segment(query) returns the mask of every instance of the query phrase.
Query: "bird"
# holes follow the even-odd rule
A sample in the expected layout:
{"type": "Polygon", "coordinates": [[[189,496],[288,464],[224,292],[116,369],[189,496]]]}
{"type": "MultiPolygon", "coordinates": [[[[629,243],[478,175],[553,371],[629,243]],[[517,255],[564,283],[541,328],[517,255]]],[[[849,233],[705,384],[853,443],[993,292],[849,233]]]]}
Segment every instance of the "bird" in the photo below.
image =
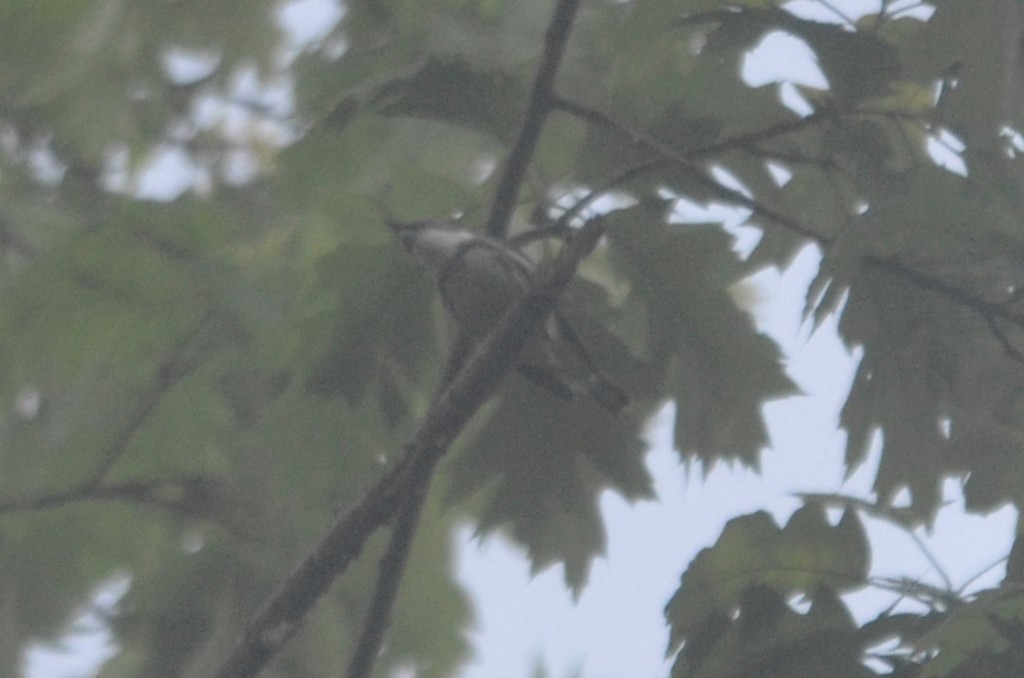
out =
{"type": "MultiPolygon", "coordinates": [[[[510,307],[528,291],[536,271],[536,264],[521,251],[506,242],[459,227],[443,220],[429,219],[411,222],[387,222],[405,249],[433,274],[446,310],[470,342],[479,342],[496,326],[510,307]]],[[[573,400],[584,395],[615,415],[629,403],[629,397],[621,387],[600,372],[575,331],[561,312],[556,309],[544,321],[539,341],[523,350],[525,356],[517,366],[517,371],[530,382],[563,400],[573,400]],[[570,377],[574,370],[577,378],[570,377]]]]}

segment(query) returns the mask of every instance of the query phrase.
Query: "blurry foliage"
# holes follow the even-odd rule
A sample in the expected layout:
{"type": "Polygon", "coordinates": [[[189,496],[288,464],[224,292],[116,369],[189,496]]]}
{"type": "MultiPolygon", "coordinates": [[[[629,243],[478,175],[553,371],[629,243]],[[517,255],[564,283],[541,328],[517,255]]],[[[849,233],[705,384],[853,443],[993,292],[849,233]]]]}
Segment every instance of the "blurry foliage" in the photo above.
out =
{"type": "MultiPolygon", "coordinates": [[[[471,226],[484,220],[497,174],[525,110],[551,7],[549,1],[353,1],[315,43],[296,45],[279,28],[273,1],[8,0],[0,6],[0,640],[0,673],[13,676],[28,642],[59,637],[99,587],[127,574],[130,591],[109,615],[120,649],[102,674],[209,676],[244,624],[328,522],[394,459],[433,390],[444,355],[446,328],[428,281],[392,243],[384,219],[459,215],[471,226]],[[158,200],[139,194],[139,179],[169,150],[186,159],[195,187],[158,200]]],[[[562,562],[567,584],[579,593],[605,540],[597,499],[608,488],[631,500],[652,498],[641,433],[649,416],[670,399],[678,406],[674,441],[684,461],[757,463],[767,439],[761,404],[794,392],[776,348],[735,304],[729,288],[763,265],[785,265],[810,241],[824,251],[821,273],[808,292],[807,313],[816,321],[839,312],[841,337],[864,353],[842,414],[850,467],[860,464],[876,431],[884,442],[876,484],[881,508],[904,487],[913,495],[902,519],[927,523],[935,516],[943,478],[963,475],[969,511],[1024,501],[1024,305],[1024,195],[1019,155],[1024,79],[1018,51],[1024,12],[1014,0],[934,0],[934,13],[907,13],[908,2],[882,2],[885,13],[830,24],[795,16],[773,1],[640,0],[583,4],[556,87],[559,95],[521,192],[513,230],[583,189],[618,182],[606,251],[597,253],[564,304],[600,363],[634,395],[632,408],[616,420],[584,403],[566,405],[511,378],[458,444],[429,503],[379,671],[414,664],[420,676],[448,676],[468,655],[469,604],[451,576],[450,533],[456,517],[470,517],[484,531],[503,529],[524,545],[536,569],[562,562]],[[749,87],[739,75],[745,54],[765,36],[781,30],[811,47],[830,87],[798,90],[812,113],[803,118],[781,103],[778,85],[749,87]],[[672,196],[737,204],[765,234],[753,255],[741,260],[718,224],[674,224],[672,196]],[[928,146],[955,137],[967,176],[936,167],[928,146]],[[741,194],[709,178],[713,169],[746,187],[741,194]]],[[[868,547],[854,506],[835,524],[811,501],[781,529],[763,513],[737,518],[690,565],[667,609],[677,676],[863,676],[866,654],[899,676],[1019,675],[1024,662],[1019,556],[1003,587],[920,614],[886,614],[859,628],[838,596],[867,585],[868,547]]],[[[265,676],[336,675],[367,607],[380,535],[265,676]]]]}

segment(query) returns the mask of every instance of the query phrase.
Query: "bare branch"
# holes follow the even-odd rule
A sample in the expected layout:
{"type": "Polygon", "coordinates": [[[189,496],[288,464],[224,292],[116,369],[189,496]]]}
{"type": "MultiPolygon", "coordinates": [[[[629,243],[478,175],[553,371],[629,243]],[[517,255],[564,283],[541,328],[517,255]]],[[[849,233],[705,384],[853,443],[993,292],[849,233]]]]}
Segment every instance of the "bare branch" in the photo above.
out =
{"type": "Polygon", "coordinates": [[[0,500],[0,515],[4,514],[60,508],[76,503],[91,501],[124,501],[159,507],[179,513],[193,515],[192,499],[211,496],[218,486],[217,481],[199,476],[185,476],[185,477],[129,482],[105,485],[86,483],[64,491],[0,500]]]}
{"type": "Polygon", "coordinates": [[[429,467],[415,474],[423,479],[406,498],[396,517],[387,550],[379,564],[379,576],[370,606],[366,614],[362,632],[346,674],[348,678],[369,678],[372,674],[374,665],[382,647],[385,634],[390,623],[392,609],[400,586],[424,502],[428,492],[436,457],[429,467]]]}
{"type": "Polygon", "coordinates": [[[518,234],[509,239],[509,242],[519,247],[529,243],[548,238],[563,238],[571,234],[570,223],[595,201],[617,189],[643,174],[665,166],[665,160],[655,160],[628,169],[601,186],[592,190],[575,202],[552,223],[535,229],[518,234]]]}
{"type": "Polygon", "coordinates": [[[987,325],[1008,358],[1023,365],[1024,363],[1024,354],[1011,343],[1005,332],[996,319],[986,312],[982,314],[987,325]]]}
{"type": "Polygon", "coordinates": [[[486,227],[487,233],[493,237],[500,238],[504,237],[527,169],[531,161],[542,130],[544,121],[551,109],[553,86],[570,33],[580,0],[559,0],[545,36],[545,45],[525,116],[515,143],[506,161],[502,175],[499,181],[486,227]]]}
{"type": "Polygon", "coordinates": [[[99,486],[110,470],[124,455],[137,432],[153,412],[166,394],[183,378],[194,369],[196,365],[188,362],[187,355],[196,338],[209,325],[210,317],[209,313],[197,326],[195,330],[179,340],[158,367],[156,381],[151,388],[138,399],[138,403],[125,424],[118,432],[107,453],[94,470],[90,478],[84,485],[85,490],[99,486]]]}
{"type": "Polygon", "coordinates": [[[846,25],[852,28],[856,26],[856,22],[853,17],[847,14],[834,4],[828,0],[817,0],[821,5],[830,11],[841,20],[846,25]]]}
{"type": "Polygon", "coordinates": [[[918,287],[938,294],[971,309],[990,325],[996,319],[1003,320],[1024,329],[1024,313],[999,303],[992,302],[943,280],[920,272],[897,260],[873,255],[864,256],[864,262],[869,265],[887,271],[911,281],[918,287]]]}
{"type": "MultiPolygon", "coordinates": [[[[820,125],[830,119],[830,114],[825,111],[816,111],[806,116],[747,133],[726,138],[720,141],[687,149],[679,154],[691,160],[714,156],[732,150],[748,150],[755,145],[784,135],[791,134],[820,125]]],[[[638,144],[658,143],[635,130],[627,129],[608,115],[596,109],[557,96],[553,98],[552,105],[566,113],[595,124],[613,129],[638,144]]]]}

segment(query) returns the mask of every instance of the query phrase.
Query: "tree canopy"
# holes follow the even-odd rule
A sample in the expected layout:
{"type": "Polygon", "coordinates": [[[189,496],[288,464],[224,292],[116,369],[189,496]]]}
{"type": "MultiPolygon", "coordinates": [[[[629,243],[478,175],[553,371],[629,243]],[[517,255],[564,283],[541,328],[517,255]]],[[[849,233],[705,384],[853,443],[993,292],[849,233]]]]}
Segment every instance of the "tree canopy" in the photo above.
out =
{"type": "Polygon", "coordinates": [[[809,496],[783,526],[763,512],[737,517],[681,573],[680,586],[664,609],[675,677],[1024,675],[1024,560],[1014,544],[1000,586],[968,595],[900,581],[900,594],[922,602],[921,613],[891,609],[864,623],[851,614],[842,596],[873,586],[864,514],[909,528],[933,522],[946,478],[962,479],[968,512],[1024,502],[1024,137],[1024,6],[1014,0],[848,1],[353,0],[349,2],[9,0],[0,6],[0,636],[0,673],[15,674],[30,643],[67,634],[69,621],[105,587],[125,582],[124,598],[104,613],[119,646],[102,676],[227,676],[382,675],[406,665],[422,676],[450,676],[469,655],[470,604],[451,572],[450,535],[457,520],[469,520],[483,533],[501,530],[524,546],[534,570],[562,564],[567,587],[578,595],[606,538],[597,498],[608,489],[631,501],[654,499],[643,433],[654,412],[674,402],[673,442],[682,462],[709,471],[722,461],[756,468],[768,445],[762,405],[797,393],[777,346],[755,328],[736,286],[766,266],[785,267],[809,244],[822,251],[821,269],[805,296],[809,323],[838,315],[840,337],[862,356],[840,417],[851,471],[882,441],[874,497],[809,496]],[[461,351],[428,276],[398,248],[386,222],[438,217],[520,244],[541,264],[536,282],[481,346],[461,351]],[[628,391],[633,402],[615,417],[587,402],[562,402],[506,373],[527,336],[558,303],[597,362],[628,391]],[[781,32],[806,44],[828,86],[752,85],[741,76],[745,58],[766,37],[781,32]],[[740,256],[722,223],[694,223],[680,216],[683,201],[731,206],[762,233],[754,252],[740,256]],[[289,29],[315,5],[328,10],[289,29]]]}

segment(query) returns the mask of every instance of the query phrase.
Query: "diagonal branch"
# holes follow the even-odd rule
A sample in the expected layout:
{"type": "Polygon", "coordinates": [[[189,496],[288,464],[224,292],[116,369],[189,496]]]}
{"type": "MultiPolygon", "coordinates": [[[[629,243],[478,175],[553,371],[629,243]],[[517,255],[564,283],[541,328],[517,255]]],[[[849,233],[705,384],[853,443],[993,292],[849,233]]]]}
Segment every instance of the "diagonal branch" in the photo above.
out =
{"type": "Polygon", "coordinates": [[[195,361],[186,359],[194,344],[197,336],[208,324],[208,316],[193,331],[176,342],[169,354],[158,365],[156,382],[138,398],[138,403],[122,427],[116,432],[110,445],[92,473],[78,484],[68,489],[14,498],[0,499],[0,514],[56,508],[83,501],[118,500],[161,506],[170,510],[185,512],[184,496],[212,488],[216,482],[196,476],[172,479],[105,484],[104,481],[110,470],[125,454],[138,431],[173,387],[197,367],[195,361]]]}
{"type": "Polygon", "coordinates": [[[579,263],[596,245],[604,230],[599,219],[587,223],[568,241],[552,264],[539,272],[529,291],[509,311],[430,408],[425,419],[406,447],[403,458],[367,490],[357,503],[340,515],[327,533],[252,621],[241,640],[216,675],[220,678],[243,678],[255,676],[297,630],[315,602],[358,555],[371,534],[394,517],[411,489],[427,485],[420,474],[429,473],[465,425],[491,394],[534,330],[554,308],[557,298],[573,276],[579,263]]]}
{"type": "Polygon", "coordinates": [[[497,187],[490,214],[486,226],[486,231],[491,237],[504,238],[527,168],[531,161],[542,130],[544,121],[551,109],[554,83],[579,5],[581,0],[560,0],[545,34],[545,46],[532,90],[528,108],[514,146],[507,159],[497,187]]]}
{"type": "MultiPolygon", "coordinates": [[[[825,248],[834,245],[834,239],[822,234],[800,221],[773,209],[739,191],[726,186],[712,177],[686,153],[678,151],[660,141],[620,123],[603,113],[574,104],[568,108],[560,104],[560,108],[600,125],[620,135],[655,155],[687,171],[693,181],[724,201],[748,209],[758,217],[813,241],[825,248]]],[[[895,258],[869,254],[862,258],[863,264],[889,272],[908,280],[921,289],[930,291],[970,309],[994,330],[996,320],[1001,320],[1024,329],[1024,313],[1004,304],[990,301],[979,295],[939,278],[917,270],[895,258]]],[[[1005,336],[996,332],[996,338],[1006,347],[1005,336]]],[[[1012,350],[1006,350],[1012,359],[1017,359],[1012,350]]]]}
{"type": "Polygon", "coordinates": [[[660,159],[637,165],[626,170],[602,185],[589,191],[577,200],[552,223],[517,234],[509,239],[510,243],[518,247],[540,240],[550,238],[564,238],[572,234],[571,222],[581,215],[586,208],[590,206],[597,200],[608,195],[640,176],[665,166],[666,162],[660,159]]]}
{"type": "Polygon", "coordinates": [[[992,327],[996,319],[1005,321],[1024,330],[1024,313],[1003,304],[990,301],[955,285],[916,270],[898,260],[874,255],[868,255],[863,258],[864,263],[871,266],[910,280],[918,287],[935,293],[971,309],[992,327]]]}
{"type": "Polygon", "coordinates": [[[993,316],[985,314],[983,318],[988,326],[990,331],[1008,358],[1013,361],[1024,365],[1024,354],[1013,345],[1006,333],[993,316]]]}
{"type": "MultiPolygon", "coordinates": [[[[745,150],[769,140],[817,126],[830,119],[830,111],[820,110],[805,116],[746,133],[733,136],[712,143],[686,149],[684,154],[687,159],[692,160],[716,155],[733,150],[745,150]]],[[[606,113],[553,94],[552,106],[568,114],[581,119],[613,130],[625,136],[635,143],[661,145],[657,141],[635,130],[626,128],[606,113]]]]}
{"type": "Polygon", "coordinates": [[[179,513],[190,514],[197,501],[213,496],[219,485],[217,481],[199,476],[183,476],[185,477],[97,485],[83,484],[64,491],[0,500],[0,515],[11,513],[61,508],[74,503],[90,501],[125,501],[160,507],[179,513]]]}
{"type": "Polygon", "coordinates": [[[395,518],[393,529],[386,552],[382,557],[379,566],[380,572],[371,604],[365,615],[362,632],[347,670],[347,678],[368,678],[372,673],[374,665],[382,647],[385,633],[390,623],[391,615],[415,535],[423,505],[427,495],[434,467],[439,457],[423,462],[430,466],[414,474],[422,480],[405,499],[395,518]]]}
{"type": "MultiPolygon", "coordinates": [[[[823,245],[831,244],[831,240],[796,220],[765,206],[741,192],[726,186],[709,176],[703,168],[695,162],[690,153],[678,151],[665,143],[637,130],[627,127],[601,112],[575,104],[568,105],[560,106],[568,112],[605,127],[659,157],[686,171],[694,181],[723,200],[749,209],[755,214],[823,245]]],[[[795,131],[787,127],[786,132],[795,131]]],[[[714,147],[725,148],[719,144],[714,147]]]]}
{"type": "Polygon", "coordinates": [[[127,422],[121,428],[106,453],[83,486],[86,490],[99,486],[112,468],[125,454],[138,431],[173,387],[197,367],[194,360],[188,360],[188,353],[195,343],[199,334],[209,326],[211,314],[208,314],[191,333],[179,339],[169,354],[158,366],[156,381],[148,391],[141,395],[135,408],[130,415],[127,422]]]}

